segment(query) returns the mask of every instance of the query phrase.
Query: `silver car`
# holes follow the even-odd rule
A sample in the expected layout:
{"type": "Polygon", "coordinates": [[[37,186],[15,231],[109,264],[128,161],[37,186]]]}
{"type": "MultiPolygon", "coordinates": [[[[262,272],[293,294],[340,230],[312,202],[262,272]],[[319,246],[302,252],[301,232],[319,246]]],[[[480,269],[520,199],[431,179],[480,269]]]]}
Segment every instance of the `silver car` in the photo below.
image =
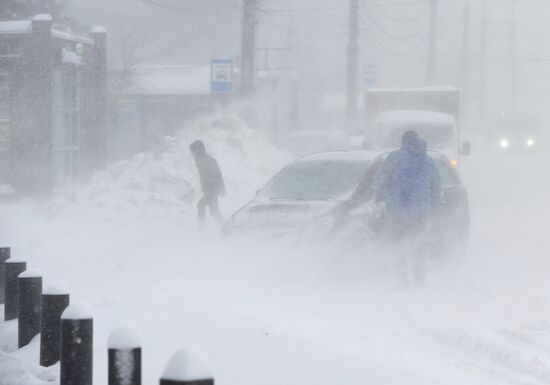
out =
{"type": "Polygon", "coordinates": [[[373,160],[379,156],[380,152],[356,151],[338,151],[314,154],[305,156],[288,165],[275,175],[269,183],[259,191],[253,199],[230,218],[223,231],[224,235],[234,234],[251,235],[265,235],[278,237],[297,233],[307,226],[312,219],[325,215],[336,206],[350,197],[359,184],[373,160]]]}

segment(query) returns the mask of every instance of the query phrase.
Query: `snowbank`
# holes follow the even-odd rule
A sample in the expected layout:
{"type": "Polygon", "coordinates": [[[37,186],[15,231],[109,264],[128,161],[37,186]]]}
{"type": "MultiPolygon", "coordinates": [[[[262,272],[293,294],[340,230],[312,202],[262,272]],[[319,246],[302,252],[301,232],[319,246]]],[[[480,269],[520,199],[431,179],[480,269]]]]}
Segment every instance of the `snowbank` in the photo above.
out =
{"type": "Polygon", "coordinates": [[[253,196],[256,190],[269,180],[274,173],[290,160],[288,156],[273,145],[261,131],[250,129],[238,116],[224,116],[224,117],[200,123],[179,133],[176,137],[167,137],[163,148],[154,153],[144,153],[134,156],[131,160],[119,162],[111,166],[105,171],[97,173],[89,184],[61,192],[50,208],[52,214],[70,211],[80,212],[91,209],[99,210],[101,218],[116,218],[123,213],[148,214],[165,217],[170,215],[194,220],[196,203],[201,196],[200,187],[194,161],[188,147],[196,139],[204,141],[207,149],[218,161],[226,182],[228,194],[220,203],[227,216],[253,196]]]}

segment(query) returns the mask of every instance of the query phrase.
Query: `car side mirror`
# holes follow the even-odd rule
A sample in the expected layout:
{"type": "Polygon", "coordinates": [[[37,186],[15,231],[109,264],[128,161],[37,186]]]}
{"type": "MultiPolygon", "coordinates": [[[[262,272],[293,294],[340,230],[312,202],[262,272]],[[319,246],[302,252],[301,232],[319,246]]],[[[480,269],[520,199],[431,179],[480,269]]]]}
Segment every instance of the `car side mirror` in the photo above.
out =
{"type": "Polygon", "coordinates": [[[462,143],[460,154],[464,156],[469,156],[471,153],[471,143],[468,141],[466,141],[462,143]]]}

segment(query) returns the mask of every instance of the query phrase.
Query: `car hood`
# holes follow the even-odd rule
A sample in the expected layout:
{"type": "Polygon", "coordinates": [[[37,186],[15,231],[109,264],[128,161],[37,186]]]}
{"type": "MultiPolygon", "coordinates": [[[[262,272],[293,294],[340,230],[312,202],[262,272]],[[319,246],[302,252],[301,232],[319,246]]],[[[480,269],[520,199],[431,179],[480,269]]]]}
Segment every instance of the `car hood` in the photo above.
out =
{"type": "Polygon", "coordinates": [[[267,200],[263,201],[253,201],[234,214],[232,218],[232,225],[235,230],[242,229],[248,229],[262,231],[270,231],[291,230],[303,227],[311,220],[325,215],[334,207],[341,202],[335,201],[302,201],[267,200]]]}

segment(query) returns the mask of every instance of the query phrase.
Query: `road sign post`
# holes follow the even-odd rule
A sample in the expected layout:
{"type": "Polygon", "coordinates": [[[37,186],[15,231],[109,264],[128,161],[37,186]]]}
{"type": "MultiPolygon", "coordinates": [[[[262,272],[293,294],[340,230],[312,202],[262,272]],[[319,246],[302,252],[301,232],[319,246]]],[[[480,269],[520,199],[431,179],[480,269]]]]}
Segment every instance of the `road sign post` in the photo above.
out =
{"type": "Polygon", "coordinates": [[[211,93],[231,93],[233,90],[233,64],[231,59],[213,59],[211,62],[211,93]]]}
{"type": "Polygon", "coordinates": [[[377,82],[377,69],[376,65],[372,64],[364,64],[362,67],[362,84],[364,89],[370,88],[376,86],[377,82]]]}

